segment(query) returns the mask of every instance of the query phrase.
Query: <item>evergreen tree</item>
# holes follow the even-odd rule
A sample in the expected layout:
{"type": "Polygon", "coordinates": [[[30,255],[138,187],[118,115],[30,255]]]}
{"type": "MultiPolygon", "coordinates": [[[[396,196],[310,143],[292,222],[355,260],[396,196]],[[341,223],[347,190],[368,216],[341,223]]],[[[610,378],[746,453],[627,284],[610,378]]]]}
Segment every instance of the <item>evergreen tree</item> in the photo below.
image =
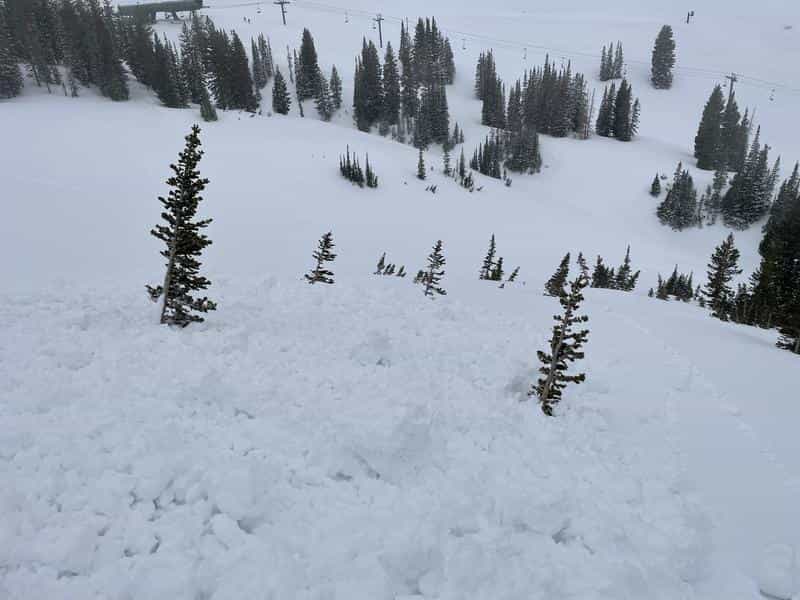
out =
{"type": "Polygon", "coordinates": [[[599,77],[601,81],[607,81],[611,79],[611,71],[612,71],[608,53],[605,44],[602,49],[600,67],[599,77]]]}
{"type": "Polygon", "coordinates": [[[252,78],[245,49],[239,37],[236,32],[232,32],[231,39],[230,60],[231,74],[231,95],[229,104],[229,108],[240,109],[250,112],[256,112],[258,105],[255,97],[252,78]]]}
{"type": "Polygon", "coordinates": [[[326,263],[333,262],[337,255],[331,251],[335,246],[332,236],[332,232],[326,232],[319,241],[317,249],[312,255],[316,262],[315,268],[308,274],[304,276],[306,280],[310,284],[320,283],[329,284],[334,284],[334,274],[326,267],[326,263]]]}
{"type": "Polygon", "coordinates": [[[769,146],[760,146],[760,130],[754,138],[746,160],[741,170],[735,174],[728,190],[722,199],[721,211],[725,225],[734,229],[743,230],[763,218],[768,213],[774,191],[777,165],[770,170],[768,162],[769,146]]]}
{"type": "Polygon", "coordinates": [[[570,255],[568,252],[563,258],[556,271],[546,283],[545,288],[545,294],[551,296],[560,297],[566,293],[564,286],[565,286],[567,278],[569,274],[569,267],[570,255]]]}
{"type": "Polygon", "coordinates": [[[680,162],[676,169],[672,184],[668,189],[666,197],[658,207],[656,213],[661,223],[679,231],[698,224],[697,193],[691,175],[683,168],[680,162]]]}
{"type": "Polygon", "coordinates": [[[372,169],[369,160],[368,154],[367,153],[365,163],[365,182],[367,187],[372,188],[378,188],[378,178],[372,169]]]}
{"type": "MultiPolygon", "coordinates": [[[[618,79],[623,78],[624,62],[622,45],[621,42],[617,42],[612,67],[612,72],[613,78],[618,79]]],[[[609,53],[610,56],[610,50],[609,53]]]]}
{"type": "Polygon", "coordinates": [[[425,296],[433,297],[436,295],[446,295],[446,291],[440,286],[441,280],[445,273],[443,269],[446,262],[443,252],[443,245],[441,239],[436,243],[431,253],[428,258],[428,268],[424,275],[424,282],[425,286],[424,291],[425,296]]]}
{"type": "Polygon", "coordinates": [[[193,103],[198,104],[202,103],[206,84],[203,62],[202,49],[197,46],[198,36],[184,23],[182,29],[180,40],[180,47],[182,78],[186,84],[189,96],[189,100],[193,103]]]}
{"type": "Polygon", "coordinates": [[[23,86],[23,77],[15,57],[12,51],[11,40],[6,27],[4,6],[0,3],[0,99],[14,97],[20,94],[23,86]]]}
{"type": "Polygon", "coordinates": [[[297,89],[297,93],[300,100],[306,100],[314,97],[316,92],[318,83],[317,79],[320,72],[317,55],[313,38],[308,29],[303,29],[296,79],[297,89]]]}
{"type": "Polygon", "coordinates": [[[405,118],[410,119],[416,116],[418,106],[417,85],[412,62],[411,50],[412,42],[403,22],[401,22],[401,37],[399,53],[399,60],[402,72],[401,75],[401,87],[402,111],[405,118]]]}
{"type": "Polygon", "coordinates": [[[661,191],[660,179],[658,174],[656,174],[651,185],[650,191],[650,195],[654,197],[658,197],[660,195],[661,191]]]}
{"type": "Polygon", "coordinates": [[[697,160],[697,167],[706,170],[714,169],[720,166],[721,142],[721,127],[723,119],[724,101],[721,87],[717,85],[713,90],[705,106],[694,142],[694,155],[697,160]]]}
{"type": "Polygon", "coordinates": [[[382,114],[383,91],[380,60],[378,56],[377,49],[372,41],[367,42],[365,38],[362,45],[361,59],[357,61],[354,82],[354,118],[359,129],[363,131],[369,131],[372,125],[378,121],[382,114]]]}
{"type": "Polygon", "coordinates": [[[733,293],[730,283],[734,277],[742,272],[738,267],[739,251],[735,248],[733,235],[729,234],[727,238],[716,248],[708,265],[708,279],[703,292],[705,298],[712,310],[712,315],[722,320],[728,320],[732,309],[733,293]]]}
{"type": "Polygon", "coordinates": [[[504,275],[503,262],[503,257],[499,257],[495,266],[495,267],[491,273],[489,279],[493,281],[501,281],[504,275]]]}
{"type": "Polygon", "coordinates": [[[334,110],[339,110],[342,105],[342,82],[335,65],[332,68],[329,85],[330,89],[332,105],[334,110]]]}
{"type": "Polygon", "coordinates": [[[383,110],[383,122],[391,126],[399,124],[401,101],[400,74],[399,75],[397,62],[390,42],[387,42],[387,46],[384,60],[383,71],[383,91],[384,95],[382,104],[383,110]]]}
{"type": "Polygon", "coordinates": [[[448,177],[452,175],[451,159],[449,147],[449,144],[445,144],[443,151],[443,174],[448,177]]]}
{"type": "Polygon", "coordinates": [[[673,31],[670,25],[664,25],[660,31],[656,39],[652,55],[651,81],[654,87],[658,89],[667,89],[671,88],[673,80],[673,75],[672,70],[675,64],[675,43],[673,37],[673,31]]]}
{"type": "Polygon", "coordinates": [[[640,274],[640,271],[633,272],[631,265],[630,252],[630,247],[628,245],[623,263],[617,270],[612,287],[617,290],[629,292],[634,290],[640,274]]]}
{"type": "Polygon", "coordinates": [[[196,124],[186,138],[186,148],[180,153],[178,163],[170,166],[174,174],[167,182],[171,189],[167,198],[158,198],[164,207],[162,216],[166,224],[156,225],[151,234],[165,243],[166,247],[160,254],[167,259],[166,270],[163,284],[155,287],[147,286],[149,295],[154,302],[163,297],[163,301],[160,320],[162,324],[185,326],[192,322],[201,322],[205,319],[194,313],[203,313],[216,309],[216,304],[206,297],[194,298],[191,293],[209,288],[210,281],[199,274],[201,264],[198,258],[202,252],[211,242],[201,231],[210,224],[211,219],[195,220],[199,203],[202,199],[201,193],[208,183],[208,179],[200,178],[197,167],[203,155],[199,137],[200,129],[196,124]]]}
{"type": "Polygon", "coordinates": [[[315,105],[318,113],[323,121],[330,121],[334,111],[333,102],[331,98],[330,89],[327,81],[323,74],[318,73],[317,87],[315,99],[315,105]]]}
{"type": "Polygon", "coordinates": [[[591,288],[609,289],[613,289],[615,278],[615,273],[613,268],[608,268],[603,262],[602,257],[598,255],[592,274],[591,283],[591,288]]]}
{"type": "Polygon", "coordinates": [[[621,141],[631,141],[633,133],[631,128],[632,106],[632,91],[630,86],[627,81],[623,79],[615,98],[614,105],[614,112],[612,132],[615,138],[621,141]]]}
{"type": "Polygon", "coordinates": [[[273,86],[272,101],[273,112],[284,115],[288,114],[291,104],[291,99],[289,95],[285,81],[279,69],[276,66],[273,86]]]}
{"type": "Polygon", "coordinates": [[[200,104],[201,116],[205,122],[213,122],[218,120],[217,112],[211,101],[211,100],[205,87],[202,88],[201,95],[201,102],[200,104]]]}
{"type": "Polygon", "coordinates": [[[549,352],[538,351],[537,355],[542,365],[539,371],[541,376],[529,392],[529,396],[536,396],[545,415],[552,417],[554,406],[562,400],[562,392],[568,383],[582,383],[585,379],[585,374],[568,375],[567,371],[571,363],[584,358],[584,353],[580,350],[587,340],[589,333],[588,329],[575,329],[588,321],[588,317],[577,313],[584,298],[582,292],[589,283],[584,274],[580,274],[571,282],[569,292],[559,296],[559,301],[563,309],[563,313],[554,316],[555,323],[549,345],[549,352]]]}
{"type": "Polygon", "coordinates": [[[417,178],[421,180],[425,180],[427,175],[426,170],[423,153],[422,149],[420,147],[419,152],[417,171],[417,178]]]}
{"type": "Polygon", "coordinates": [[[494,233],[491,235],[489,246],[486,257],[484,259],[479,275],[479,280],[488,280],[495,268],[496,245],[494,233]]]}

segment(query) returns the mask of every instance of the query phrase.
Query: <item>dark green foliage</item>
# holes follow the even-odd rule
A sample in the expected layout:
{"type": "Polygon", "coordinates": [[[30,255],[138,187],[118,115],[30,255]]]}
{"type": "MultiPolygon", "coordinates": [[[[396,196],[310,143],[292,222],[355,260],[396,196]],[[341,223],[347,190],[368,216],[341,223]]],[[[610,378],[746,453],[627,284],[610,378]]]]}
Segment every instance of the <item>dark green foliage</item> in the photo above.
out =
{"type": "Polygon", "coordinates": [[[272,107],[274,112],[285,115],[289,113],[291,101],[285,81],[279,69],[276,66],[273,86],[272,99],[272,107]]]}
{"type": "Polygon", "coordinates": [[[510,171],[520,173],[538,173],[541,169],[542,161],[539,149],[539,141],[537,132],[524,125],[519,132],[512,132],[507,152],[507,158],[503,165],[510,171]]]}
{"type": "Polygon", "coordinates": [[[154,40],[154,66],[152,78],[152,86],[163,105],[172,108],[179,108],[186,107],[188,99],[187,92],[180,75],[175,51],[169,40],[165,38],[163,42],[156,36],[154,40]]]}
{"type": "Polygon", "coordinates": [[[591,288],[612,289],[616,280],[614,268],[610,268],[605,265],[601,256],[598,255],[592,274],[591,284],[591,288]]]}
{"type": "Polygon", "coordinates": [[[326,122],[331,120],[334,111],[334,107],[329,86],[327,80],[322,73],[318,73],[317,86],[315,94],[315,105],[318,113],[321,119],[326,122]]]}
{"type": "Polygon", "coordinates": [[[258,105],[255,96],[253,83],[246,53],[243,45],[239,37],[236,32],[232,32],[232,42],[230,59],[231,73],[231,95],[228,108],[245,110],[249,112],[256,112],[258,105]]]}
{"type": "Polygon", "coordinates": [[[607,47],[603,47],[601,56],[600,77],[600,81],[607,81],[613,79],[619,79],[623,77],[624,60],[621,42],[617,42],[616,46],[612,43],[607,47]]]}
{"type": "Polygon", "coordinates": [[[399,269],[397,269],[395,263],[386,263],[386,253],[383,253],[377,264],[375,275],[390,276],[394,276],[404,278],[406,275],[405,267],[401,265],[399,269]]]}
{"type": "Polygon", "coordinates": [[[800,290],[800,176],[796,165],[791,175],[781,186],[764,231],[764,236],[759,246],[761,261],[759,268],[752,276],[752,323],[765,327],[777,326],[790,340],[780,347],[789,348],[798,335],[798,317],[800,306],[797,301],[800,290]]]}
{"type": "Polygon", "coordinates": [[[416,116],[418,104],[417,83],[414,72],[411,53],[412,51],[412,42],[403,22],[401,22],[401,34],[399,54],[399,60],[402,72],[401,75],[401,95],[403,116],[408,120],[416,116]]]}
{"type": "Polygon", "coordinates": [[[445,273],[443,268],[446,262],[443,252],[443,242],[440,240],[436,242],[431,253],[428,258],[428,266],[424,274],[422,283],[425,285],[424,294],[432,298],[436,295],[446,295],[446,291],[440,286],[441,280],[445,273]]]}
{"type": "Polygon", "coordinates": [[[203,155],[199,137],[200,129],[196,124],[186,138],[186,148],[180,153],[178,163],[170,167],[175,174],[166,181],[171,188],[167,198],[158,198],[164,207],[162,215],[166,225],[156,225],[151,234],[165,243],[166,247],[160,254],[167,259],[166,270],[163,284],[155,287],[147,286],[149,295],[154,302],[163,296],[160,323],[184,327],[192,322],[201,322],[205,319],[194,313],[204,313],[215,309],[216,305],[206,297],[198,298],[192,296],[193,292],[207,289],[211,282],[199,274],[201,264],[198,259],[201,253],[212,242],[200,231],[209,225],[212,219],[194,221],[199,203],[202,199],[201,193],[208,183],[208,179],[200,178],[197,167],[203,155]]]}
{"type": "Polygon", "coordinates": [[[494,268],[490,274],[489,279],[493,281],[502,281],[505,272],[503,268],[503,257],[499,257],[496,263],[494,268]]]}
{"type": "Polygon", "coordinates": [[[660,179],[658,174],[656,174],[651,185],[650,191],[650,195],[654,197],[658,197],[661,192],[661,188],[660,179]]]}
{"type": "Polygon", "coordinates": [[[418,159],[417,172],[416,177],[421,180],[425,180],[427,175],[426,170],[423,153],[422,149],[420,149],[418,159]]]}
{"type": "Polygon", "coordinates": [[[191,29],[184,23],[180,39],[180,63],[181,77],[186,88],[189,101],[196,104],[201,104],[206,90],[206,77],[203,62],[202,36],[199,32],[200,25],[195,14],[193,18],[193,25],[191,29]]]}
{"type": "Polygon", "coordinates": [[[14,97],[20,94],[23,86],[23,79],[19,66],[15,57],[12,53],[11,40],[6,27],[4,6],[0,3],[0,99],[14,97]]]}
{"type": "Polygon", "coordinates": [[[332,68],[329,85],[330,85],[331,100],[334,110],[339,110],[342,105],[342,82],[335,65],[332,68]]]}
{"type": "Polygon", "coordinates": [[[368,154],[367,153],[365,163],[365,182],[367,187],[372,188],[378,188],[378,178],[375,174],[371,167],[369,160],[368,154]]]}
{"type": "Polygon", "coordinates": [[[691,176],[687,170],[683,169],[682,164],[678,163],[672,183],[668,189],[666,197],[658,207],[656,213],[661,223],[679,231],[698,224],[697,193],[691,176]]]}
{"type": "Polygon", "coordinates": [[[652,54],[651,81],[654,87],[658,89],[667,89],[671,88],[673,80],[673,75],[672,70],[675,64],[675,43],[673,37],[673,31],[670,25],[664,25],[657,36],[652,54]]]}
{"type": "Polygon", "coordinates": [[[771,170],[769,166],[769,146],[760,146],[760,129],[755,135],[743,167],[732,179],[730,187],[722,199],[721,211],[725,225],[734,229],[743,230],[763,218],[768,213],[777,179],[778,165],[777,161],[771,170]]]}
{"type": "MultiPolygon", "coordinates": [[[[342,176],[360,187],[364,187],[366,180],[364,173],[359,164],[358,159],[354,155],[352,159],[347,146],[346,156],[340,156],[340,172],[342,176]]],[[[377,178],[375,178],[375,186],[369,186],[372,187],[377,187],[377,178]]]]}
{"type": "Polygon", "coordinates": [[[319,69],[317,54],[313,38],[308,29],[303,29],[302,38],[296,77],[297,93],[299,100],[305,100],[314,97],[317,89],[319,69]]]}
{"type": "Polygon", "coordinates": [[[634,100],[631,86],[624,78],[617,89],[614,83],[609,87],[605,89],[594,131],[599,135],[605,137],[614,137],[620,141],[631,141],[638,129],[640,105],[638,99],[634,100]]]}
{"type": "Polygon", "coordinates": [[[668,300],[671,296],[686,303],[699,296],[693,288],[693,273],[687,275],[679,272],[676,264],[673,272],[666,282],[662,280],[661,275],[658,275],[657,293],[655,294],[658,299],[668,300]]]}
{"type": "Polygon", "coordinates": [[[694,155],[697,160],[697,168],[709,170],[720,166],[721,136],[721,127],[725,102],[721,88],[718,84],[713,90],[705,106],[694,142],[694,155]]]}
{"type": "Polygon", "coordinates": [[[483,145],[477,148],[470,163],[471,168],[483,174],[496,179],[501,179],[502,175],[503,161],[505,154],[505,149],[503,143],[503,136],[497,136],[493,135],[486,138],[483,145]]]}
{"type": "Polygon", "coordinates": [[[381,67],[377,49],[373,42],[363,40],[361,57],[357,60],[354,79],[354,117],[357,127],[362,131],[368,131],[378,121],[382,114],[383,94],[381,67]]]}
{"type": "Polygon", "coordinates": [[[201,116],[205,122],[213,122],[218,120],[218,116],[215,108],[213,105],[206,89],[203,87],[201,94],[201,100],[200,104],[201,116]]]}
{"type": "Polygon", "coordinates": [[[335,246],[332,236],[332,232],[327,232],[322,237],[318,243],[317,249],[312,255],[316,262],[315,268],[308,274],[304,276],[306,280],[309,284],[321,283],[330,284],[334,283],[334,273],[326,267],[326,263],[333,262],[337,255],[331,251],[335,246]]]}
{"type": "Polygon", "coordinates": [[[568,375],[567,371],[571,362],[572,363],[585,357],[581,349],[587,340],[589,333],[588,329],[576,329],[588,321],[588,317],[577,313],[584,298],[582,292],[588,284],[587,278],[581,273],[570,284],[570,292],[559,295],[559,301],[563,309],[562,313],[554,316],[555,323],[549,343],[548,352],[538,351],[537,355],[542,365],[539,370],[541,375],[536,384],[532,386],[528,396],[536,396],[545,415],[552,416],[554,407],[562,400],[562,392],[568,383],[579,384],[585,380],[585,373],[568,375]]]}
{"type": "Polygon", "coordinates": [[[728,321],[732,311],[734,297],[730,284],[733,278],[742,272],[738,266],[739,252],[735,247],[733,234],[729,234],[727,238],[716,248],[708,265],[708,280],[702,292],[712,311],[712,316],[728,321]]]}
{"type": "Polygon", "coordinates": [[[388,125],[397,125],[400,117],[401,97],[400,77],[397,62],[390,42],[387,42],[387,46],[384,60],[383,71],[383,122],[388,125]]]}
{"type": "Polygon", "coordinates": [[[479,274],[479,280],[495,280],[495,276],[498,271],[498,264],[499,266],[499,271],[502,271],[502,258],[496,260],[496,243],[494,234],[492,234],[487,252],[481,267],[479,274]]]}
{"type": "Polygon", "coordinates": [[[634,290],[640,274],[640,271],[633,272],[631,265],[630,252],[630,246],[628,246],[626,252],[622,265],[617,269],[613,284],[613,289],[629,292],[634,290]]]}
{"type": "MultiPolygon", "coordinates": [[[[630,246],[628,246],[623,262],[617,269],[607,267],[604,263],[602,257],[598,255],[591,279],[591,287],[596,288],[609,289],[629,292],[634,290],[639,278],[640,272],[638,271],[634,272],[631,266],[630,251],[630,246]]],[[[583,273],[589,271],[581,254],[578,261],[583,273]]]]}
{"type": "Polygon", "coordinates": [[[569,267],[570,255],[568,252],[563,258],[554,274],[551,277],[545,284],[545,294],[550,296],[559,297],[566,293],[564,288],[569,272],[569,267]]]}

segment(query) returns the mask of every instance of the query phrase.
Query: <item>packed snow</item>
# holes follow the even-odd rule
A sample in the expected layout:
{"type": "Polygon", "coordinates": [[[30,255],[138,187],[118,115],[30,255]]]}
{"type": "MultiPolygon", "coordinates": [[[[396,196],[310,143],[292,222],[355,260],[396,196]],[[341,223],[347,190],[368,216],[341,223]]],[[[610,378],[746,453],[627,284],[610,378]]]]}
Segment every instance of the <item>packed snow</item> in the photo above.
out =
{"type": "MultiPolygon", "coordinates": [[[[416,149],[356,131],[344,111],[330,124],[318,122],[309,102],[305,118],[222,113],[220,122],[203,126],[202,174],[211,180],[199,214],[214,218],[203,262],[220,308],[203,323],[177,332],[161,326],[143,288],[163,276],[159,245],[147,232],[158,221],[165,178],[199,110],[168,110],[135,82],[130,103],[113,104],[86,90],[79,99],[48,96],[29,82],[23,97],[0,103],[0,159],[4,215],[0,224],[0,598],[398,600],[525,599],[789,599],[800,596],[800,454],[797,356],[774,348],[775,333],[717,321],[695,305],[649,300],[646,291],[677,265],[701,282],[709,254],[728,232],[720,225],[677,233],[659,225],[647,189],[655,172],[670,174],[680,159],[690,165],[700,188],[712,177],[693,168],[690,149],[703,103],[722,73],[735,71],[769,83],[743,79],[736,90],[740,106],[756,107],[763,138],[788,165],[799,158],[800,8],[784,2],[701,2],[692,25],[683,25],[684,9],[620,0],[602,13],[586,0],[541,9],[516,0],[425,3],[414,0],[401,7],[411,19],[433,13],[456,50],[458,80],[447,90],[452,120],[465,129],[467,157],[486,133],[471,89],[477,53],[494,46],[500,74],[508,82],[549,55],[595,78],[602,44],[623,41],[631,80],[643,106],[641,134],[634,143],[541,139],[545,167],[540,175],[515,177],[511,187],[480,177],[483,192],[471,194],[441,176],[438,149],[425,155],[435,170],[425,184],[415,179],[416,149]],[[589,289],[582,311],[590,316],[584,385],[569,387],[555,419],[544,417],[527,395],[559,304],[540,290],[566,251],[619,264],[629,243],[642,276],[635,294],[589,289]],[[429,301],[410,280],[370,275],[382,252],[414,275],[437,239],[444,240],[447,297],[429,301]],[[675,26],[679,66],[673,91],[654,91],[646,82],[652,39],[665,21],[675,26]],[[322,288],[302,283],[317,238],[330,229],[337,245],[336,284],[322,288]],[[359,190],[338,176],[338,157],[346,147],[368,153],[381,181],[378,190],[359,190]],[[508,267],[521,266],[520,282],[502,289],[476,278],[491,233],[508,267]]],[[[394,3],[292,4],[285,29],[277,6],[208,0],[206,14],[246,38],[264,32],[284,70],[286,45],[297,46],[304,26],[313,31],[323,70],[338,65],[350,98],[352,61],[364,35],[376,40],[371,11],[400,16],[394,3]]],[[[760,227],[735,235],[746,277],[757,264],[760,227]]],[[[396,44],[400,23],[388,18],[382,32],[396,44]]],[[[177,37],[178,25],[159,22],[158,31],[177,37]]]]}

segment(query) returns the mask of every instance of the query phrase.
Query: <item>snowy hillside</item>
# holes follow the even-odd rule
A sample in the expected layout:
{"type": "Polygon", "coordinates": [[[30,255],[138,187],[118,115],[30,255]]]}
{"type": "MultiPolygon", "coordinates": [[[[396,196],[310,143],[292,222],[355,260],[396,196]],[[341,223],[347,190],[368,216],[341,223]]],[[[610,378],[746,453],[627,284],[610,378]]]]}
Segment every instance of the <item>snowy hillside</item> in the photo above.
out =
{"type": "MultiPolygon", "coordinates": [[[[198,108],[168,109],[135,80],[129,102],[113,103],[86,88],[78,99],[48,94],[29,80],[21,97],[0,101],[0,281],[0,598],[404,600],[519,599],[750,599],[800,597],[800,366],[797,355],[775,349],[776,332],[714,320],[698,305],[649,299],[646,292],[677,266],[702,284],[711,251],[730,233],[722,224],[676,232],[659,224],[648,188],[655,172],[670,174],[682,160],[702,190],[713,175],[693,168],[692,144],[701,110],[713,86],[736,71],[739,106],[755,108],[763,138],[787,170],[800,156],[800,6],[776,0],[757,3],[704,0],[687,26],[684,8],[621,0],[600,12],[595,2],[579,0],[542,8],[517,0],[488,4],[473,1],[330,4],[299,0],[289,6],[287,27],[273,3],[207,0],[203,13],[243,38],[267,34],[281,70],[305,27],[313,33],[323,72],[336,64],[344,81],[344,109],[324,124],[307,100],[306,117],[221,111],[219,122],[202,124],[198,108]],[[500,76],[510,82],[549,57],[585,73],[596,92],[600,47],[618,39],[625,44],[627,75],[643,105],[640,132],[634,142],[540,138],[544,167],[537,175],[513,175],[513,185],[479,175],[474,194],[441,174],[441,147],[427,150],[428,180],[416,180],[417,149],[358,129],[352,124],[353,62],[363,37],[379,42],[371,18],[383,10],[382,34],[396,46],[401,18],[434,15],[453,45],[458,76],[447,90],[451,122],[463,127],[467,157],[488,133],[472,90],[477,56],[493,47],[500,76]],[[202,125],[202,175],[210,179],[199,214],[213,219],[202,264],[219,307],[205,322],[178,331],[163,327],[143,288],[164,278],[160,244],[147,233],[159,219],[166,178],[193,122],[202,125]],[[583,385],[568,387],[556,418],[546,418],[527,394],[540,366],[535,353],[547,344],[558,302],[541,291],[566,251],[619,264],[628,246],[641,277],[635,293],[588,289],[581,311],[590,317],[583,385]],[[657,91],[648,84],[653,37],[665,22],[674,26],[678,58],[673,90],[657,91]],[[430,302],[411,281],[438,238],[444,241],[447,296],[430,302]],[[335,286],[309,286],[302,281],[319,235],[331,229],[336,243],[335,286]],[[369,158],[381,181],[378,190],[356,188],[339,176],[337,160],[346,147],[369,158]],[[519,283],[502,289],[476,277],[492,233],[509,270],[520,265],[519,283]],[[371,275],[382,252],[413,275],[404,279],[371,275]]],[[[760,225],[735,234],[744,280],[759,264],[760,225]]],[[[181,25],[160,21],[155,30],[177,40],[181,25]]]]}

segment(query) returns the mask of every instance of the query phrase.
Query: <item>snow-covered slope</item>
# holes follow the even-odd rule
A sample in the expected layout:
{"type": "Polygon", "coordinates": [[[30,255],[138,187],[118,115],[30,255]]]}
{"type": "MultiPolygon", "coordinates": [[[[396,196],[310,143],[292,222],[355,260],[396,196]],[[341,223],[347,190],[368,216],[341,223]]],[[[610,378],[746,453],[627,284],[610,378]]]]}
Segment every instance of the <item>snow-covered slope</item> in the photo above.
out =
{"type": "MultiPolygon", "coordinates": [[[[645,291],[676,264],[701,278],[710,252],[728,232],[721,226],[676,233],[658,225],[647,187],[656,171],[671,173],[679,159],[691,164],[690,147],[703,101],[724,72],[740,72],[739,104],[757,107],[764,140],[789,163],[799,158],[800,8],[782,3],[703,2],[689,27],[667,5],[625,1],[601,11],[585,0],[542,9],[519,2],[413,2],[402,6],[410,18],[433,13],[453,41],[459,73],[448,93],[452,119],[465,128],[467,155],[485,134],[471,91],[475,57],[492,46],[506,81],[550,55],[594,76],[600,46],[618,38],[624,43],[629,73],[644,108],[641,135],[635,143],[541,139],[546,168],[536,177],[516,177],[511,188],[482,178],[483,192],[470,194],[440,176],[438,150],[425,156],[437,170],[425,184],[415,180],[416,150],[354,129],[347,113],[324,125],[307,106],[307,119],[223,113],[220,123],[204,125],[202,173],[211,179],[200,213],[214,218],[204,262],[219,309],[205,324],[177,332],[159,326],[142,287],[162,276],[159,246],[147,233],[161,211],[156,198],[197,111],[162,109],[148,91],[134,84],[131,103],[113,104],[85,92],[81,99],[49,97],[29,87],[22,98],[0,103],[3,217],[0,221],[0,578],[0,598],[424,599],[613,598],[757,598],[759,571],[764,590],[782,598],[800,592],[796,550],[800,547],[800,475],[796,356],[774,349],[774,333],[713,321],[698,307],[648,300],[645,291]],[[591,317],[585,385],[569,388],[558,419],[546,419],[525,397],[558,304],[541,296],[542,285],[567,250],[619,263],[628,244],[642,277],[636,294],[589,291],[584,310],[591,317]],[[430,302],[407,280],[370,276],[380,253],[416,273],[436,239],[445,240],[447,297],[430,302]],[[646,84],[652,38],[665,21],[675,25],[679,60],[675,90],[657,93],[646,84]],[[337,245],[336,285],[322,290],[299,282],[318,236],[331,228],[337,245]],[[509,267],[520,265],[522,285],[501,290],[474,280],[492,232],[509,267]],[[359,190],[338,177],[337,160],[345,147],[370,156],[382,183],[378,190],[359,190]]],[[[351,95],[351,65],[363,34],[375,39],[368,11],[383,10],[385,39],[398,39],[397,3],[348,2],[348,17],[324,3],[295,2],[284,30],[276,6],[217,0],[206,10],[218,25],[270,36],[276,56],[297,45],[304,25],[314,33],[323,69],[338,65],[351,95]]],[[[758,228],[737,235],[746,275],[757,263],[758,228]]],[[[177,26],[159,23],[159,30],[177,36],[177,26]]]]}

